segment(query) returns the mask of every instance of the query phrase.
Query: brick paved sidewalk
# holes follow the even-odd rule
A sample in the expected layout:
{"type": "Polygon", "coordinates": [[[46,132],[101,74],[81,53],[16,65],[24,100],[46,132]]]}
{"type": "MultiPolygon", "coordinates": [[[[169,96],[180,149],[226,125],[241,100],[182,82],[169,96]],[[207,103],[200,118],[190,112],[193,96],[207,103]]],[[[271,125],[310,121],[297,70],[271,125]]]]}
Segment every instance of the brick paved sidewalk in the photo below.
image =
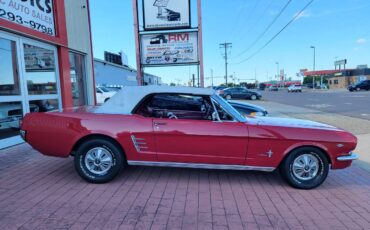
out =
{"type": "Polygon", "coordinates": [[[331,171],[328,179],[322,186],[314,190],[306,191],[291,188],[283,182],[277,172],[271,173],[180,169],[166,168],[130,167],[111,183],[101,185],[87,184],[73,170],[73,159],[61,159],[42,156],[25,144],[9,149],[0,151],[0,229],[141,229],[290,229],[370,229],[370,172],[356,166],[345,170],[331,171]]]}

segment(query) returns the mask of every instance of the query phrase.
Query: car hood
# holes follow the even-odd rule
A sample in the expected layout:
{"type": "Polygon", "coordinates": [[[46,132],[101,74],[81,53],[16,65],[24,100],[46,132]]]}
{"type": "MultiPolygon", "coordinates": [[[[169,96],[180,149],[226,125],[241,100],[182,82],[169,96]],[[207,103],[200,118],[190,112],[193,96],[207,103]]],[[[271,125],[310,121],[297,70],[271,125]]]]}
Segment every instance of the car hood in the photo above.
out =
{"type": "Polygon", "coordinates": [[[112,92],[114,91],[110,92],[105,92],[104,95],[105,96],[111,97],[115,95],[117,92],[112,92]]]}
{"type": "Polygon", "coordinates": [[[233,100],[230,100],[229,102],[232,106],[234,105],[239,106],[237,105],[242,106],[244,106],[251,107],[258,110],[266,112],[267,111],[266,109],[262,107],[257,105],[244,102],[237,101],[233,100]]]}
{"type": "Polygon", "coordinates": [[[253,117],[255,118],[250,118],[248,119],[248,123],[253,123],[258,125],[275,126],[285,127],[300,128],[320,129],[331,130],[340,130],[340,129],[333,126],[313,121],[307,120],[288,118],[265,117],[264,117],[253,117]]]}

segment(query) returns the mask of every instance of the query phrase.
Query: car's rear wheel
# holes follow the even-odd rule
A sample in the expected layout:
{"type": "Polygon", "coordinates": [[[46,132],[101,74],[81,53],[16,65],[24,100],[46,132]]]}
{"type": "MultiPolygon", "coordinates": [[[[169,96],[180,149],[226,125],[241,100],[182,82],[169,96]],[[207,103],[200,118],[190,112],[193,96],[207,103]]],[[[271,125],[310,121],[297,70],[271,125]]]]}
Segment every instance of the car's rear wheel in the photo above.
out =
{"type": "Polygon", "coordinates": [[[285,159],[280,166],[280,171],[284,179],[292,186],[296,188],[305,189],[311,189],[316,187],[320,185],[324,182],[327,177],[329,170],[329,164],[328,160],[326,156],[323,152],[318,149],[311,147],[304,147],[292,151],[285,159]]]}
{"type": "Polygon", "coordinates": [[[256,100],[257,98],[257,96],[256,95],[252,95],[250,98],[252,99],[250,100],[256,100]]]}
{"type": "Polygon", "coordinates": [[[94,140],[89,140],[84,143],[80,145],[76,152],[74,162],[75,168],[79,175],[85,180],[92,183],[105,183],[110,181],[119,174],[123,166],[123,161],[124,157],[122,152],[118,146],[110,141],[105,139],[92,139],[94,140]]]}
{"type": "Polygon", "coordinates": [[[231,100],[232,96],[231,98],[231,95],[226,95],[226,98],[227,100],[231,100]]]}

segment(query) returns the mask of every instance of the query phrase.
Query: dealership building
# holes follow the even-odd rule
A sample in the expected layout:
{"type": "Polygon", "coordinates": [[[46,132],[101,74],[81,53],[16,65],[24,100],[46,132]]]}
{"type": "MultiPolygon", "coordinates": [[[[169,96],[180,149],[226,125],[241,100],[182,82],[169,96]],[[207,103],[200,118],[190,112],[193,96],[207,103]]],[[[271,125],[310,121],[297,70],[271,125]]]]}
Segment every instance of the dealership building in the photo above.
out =
{"type": "Polygon", "coordinates": [[[89,0],[0,0],[0,148],[6,147],[23,142],[19,136],[19,122],[23,115],[30,112],[46,111],[68,107],[83,105],[95,104],[95,89],[91,34],[89,15],[89,0]]]}
{"type": "MultiPolygon", "coordinates": [[[[111,61],[96,59],[95,57],[94,62],[94,73],[96,85],[99,86],[111,87],[120,88],[124,86],[138,86],[137,75],[137,70],[127,65],[123,64],[112,63],[111,61]]],[[[152,74],[147,73],[143,73],[143,85],[162,85],[161,78],[152,74]]]]}

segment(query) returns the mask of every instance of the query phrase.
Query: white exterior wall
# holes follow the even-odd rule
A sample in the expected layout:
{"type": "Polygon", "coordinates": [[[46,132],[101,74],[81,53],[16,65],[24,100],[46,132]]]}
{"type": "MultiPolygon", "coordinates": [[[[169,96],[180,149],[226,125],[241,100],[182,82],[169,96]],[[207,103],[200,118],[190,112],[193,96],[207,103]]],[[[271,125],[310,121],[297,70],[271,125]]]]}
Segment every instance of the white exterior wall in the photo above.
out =
{"type": "Polygon", "coordinates": [[[88,11],[88,0],[65,0],[66,19],[68,39],[68,46],[70,50],[81,54],[85,55],[86,84],[87,100],[88,104],[93,105],[94,103],[94,87],[95,89],[93,78],[93,59],[91,35],[89,20],[88,11]]]}

